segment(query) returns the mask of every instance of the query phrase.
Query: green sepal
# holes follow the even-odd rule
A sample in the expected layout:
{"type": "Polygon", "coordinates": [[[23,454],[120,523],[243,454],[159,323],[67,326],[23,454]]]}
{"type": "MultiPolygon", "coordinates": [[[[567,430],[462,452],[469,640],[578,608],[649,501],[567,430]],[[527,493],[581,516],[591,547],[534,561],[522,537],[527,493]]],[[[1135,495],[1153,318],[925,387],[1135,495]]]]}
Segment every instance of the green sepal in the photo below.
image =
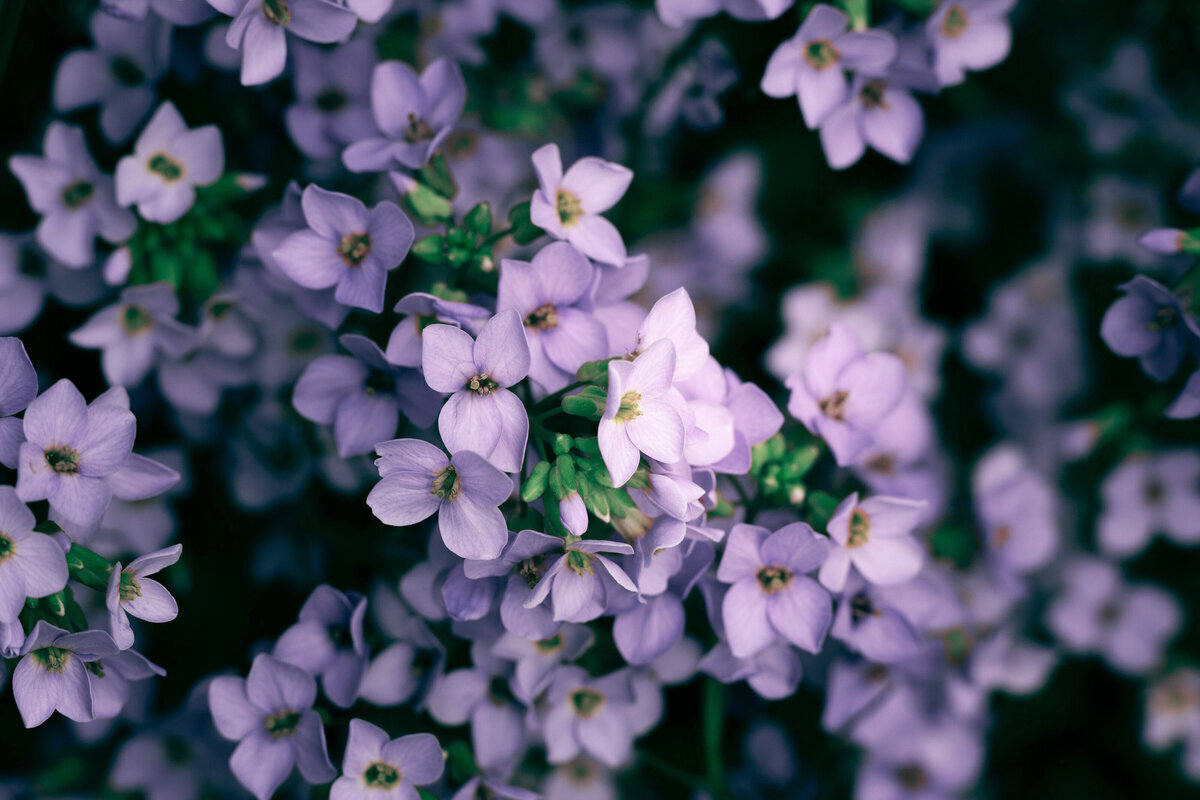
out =
{"type": "Polygon", "coordinates": [[[608,363],[620,357],[611,357],[609,358],[586,362],[579,367],[576,374],[576,378],[579,382],[603,386],[607,387],[608,375],[608,363]]]}
{"type": "Polygon", "coordinates": [[[562,493],[557,494],[558,499],[564,499],[578,492],[578,483],[574,459],[567,454],[556,459],[551,472],[552,485],[556,479],[562,493]]]}
{"type": "Polygon", "coordinates": [[[492,223],[492,211],[489,203],[485,201],[474,206],[466,215],[464,221],[464,226],[482,238],[487,236],[491,233],[492,223]]]}
{"type": "Polygon", "coordinates": [[[592,420],[598,420],[603,416],[607,402],[606,392],[598,387],[587,387],[580,393],[563,397],[561,403],[561,407],[566,414],[583,417],[592,420]]]}
{"type": "Polygon", "coordinates": [[[534,468],[522,487],[521,498],[526,503],[535,501],[544,493],[547,487],[547,480],[550,469],[550,463],[546,461],[540,461],[534,468]]]}
{"type": "Polygon", "coordinates": [[[424,183],[418,183],[402,196],[405,207],[412,215],[426,227],[434,227],[451,222],[453,218],[453,207],[451,201],[445,196],[424,183]]]}
{"type": "Polygon", "coordinates": [[[589,437],[583,438],[575,437],[573,441],[573,447],[580,452],[589,455],[599,457],[601,456],[597,437],[589,437]]]}
{"type": "Polygon", "coordinates": [[[540,238],[544,233],[542,229],[532,223],[530,216],[530,202],[524,202],[513,207],[508,214],[508,222],[513,229],[512,237],[516,243],[524,245],[529,244],[540,238]]]}
{"type": "Polygon", "coordinates": [[[453,199],[457,195],[458,188],[444,156],[440,153],[436,153],[428,164],[418,171],[417,176],[420,182],[429,187],[445,198],[453,199]]]}
{"type": "Polygon", "coordinates": [[[578,489],[587,510],[599,519],[606,522],[610,522],[610,509],[608,501],[608,490],[593,483],[585,474],[579,475],[578,489]]]}

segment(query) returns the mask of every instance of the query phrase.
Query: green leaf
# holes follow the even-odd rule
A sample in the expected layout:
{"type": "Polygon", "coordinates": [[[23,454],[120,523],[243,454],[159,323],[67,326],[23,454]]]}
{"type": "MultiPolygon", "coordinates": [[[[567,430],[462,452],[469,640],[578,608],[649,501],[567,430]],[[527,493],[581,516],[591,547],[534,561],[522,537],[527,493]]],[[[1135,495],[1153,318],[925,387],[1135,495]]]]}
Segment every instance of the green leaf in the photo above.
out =
{"type": "Polygon", "coordinates": [[[550,469],[550,463],[542,460],[533,469],[530,475],[526,480],[521,491],[521,498],[526,503],[535,501],[544,493],[547,487],[547,480],[550,469]]]}

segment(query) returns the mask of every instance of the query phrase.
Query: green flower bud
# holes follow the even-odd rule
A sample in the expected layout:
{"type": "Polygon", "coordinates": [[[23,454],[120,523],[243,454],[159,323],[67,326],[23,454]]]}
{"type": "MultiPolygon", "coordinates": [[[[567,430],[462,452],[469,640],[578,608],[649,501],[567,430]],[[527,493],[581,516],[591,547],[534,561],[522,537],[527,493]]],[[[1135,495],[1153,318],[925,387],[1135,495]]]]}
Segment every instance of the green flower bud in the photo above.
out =
{"type": "Polygon", "coordinates": [[[486,237],[490,234],[492,226],[492,213],[490,204],[486,202],[482,202],[473,207],[467,214],[464,220],[464,226],[480,237],[486,237]]]}
{"type": "Polygon", "coordinates": [[[572,437],[566,434],[560,433],[555,435],[552,446],[553,452],[557,455],[566,455],[571,450],[573,443],[572,437]]]}
{"type": "Polygon", "coordinates": [[[530,475],[526,480],[521,491],[521,497],[524,502],[532,502],[541,497],[547,487],[547,480],[551,464],[545,461],[540,461],[533,469],[530,475]]]}

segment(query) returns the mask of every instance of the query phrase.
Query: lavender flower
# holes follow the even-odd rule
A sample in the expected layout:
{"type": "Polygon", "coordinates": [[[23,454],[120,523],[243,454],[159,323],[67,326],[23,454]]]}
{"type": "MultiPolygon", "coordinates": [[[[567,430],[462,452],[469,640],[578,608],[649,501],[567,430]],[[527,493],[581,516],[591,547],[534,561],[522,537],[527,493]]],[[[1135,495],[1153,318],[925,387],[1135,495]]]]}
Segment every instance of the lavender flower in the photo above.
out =
{"type": "Polygon", "coordinates": [[[860,161],[868,145],[895,162],[906,164],[911,160],[924,134],[924,116],[920,105],[911,93],[910,88],[896,75],[885,77],[859,75],[852,83],[847,101],[826,116],[820,127],[820,141],[830,167],[839,171],[860,161]]]}
{"type": "Polygon", "coordinates": [[[605,612],[613,598],[621,596],[618,588],[636,593],[636,586],[622,568],[600,553],[632,554],[633,550],[629,544],[596,540],[580,540],[564,544],[564,553],[543,574],[524,605],[527,609],[539,606],[549,595],[553,609],[553,618],[557,621],[582,623],[597,618],[605,612]]]}
{"type": "Polygon", "coordinates": [[[547,695],[548,706],[541,726],[547,750],[547,760],[552,764],[561,764],[572,760],[584,752],[607,766],[617,767],[630,759],[634,734],[630,724],[634,699],[628,674],[621,670],[599,678],[591,678],[581,667],[568,666],[558,669],[547,695]]]}
{"type": "Polygon", "coordinates": [[[127,288],[122,292],[121,301],[97,312],[81,327],[70,333],[68,337],[75,346],[101,350],[102,370],[110,386],[137,386],[152,369],[165,358],[173,361],[180,359],[197,344],[196,330],[179,323],[176,319],[180,312],[179,300],[172,288],[164,283],[127,288]]]}
{"type": "Polygon", "coordinates": [[[1017,0],[958,0],[939,5],[925,24],[926,36],[933,49],[933,68],[939,82],[943,87],[956,85],[965,80],[967,70],[977,71],[994,67],[1006,58],[1011,46],[1011,29],[1006,17],[1015,5],[1017,0]]]}
{"type": "Polygon", "coordinates": [[[733,656],[743,658],[754,656],[781,636],[804,650],[818,653],[832,620],[832,605],[828,594],[813,580],[804,575],[819,568],[829,552],[829,544],[804,523],[792,523],[773,533],[766,528],[743,524],[735,525],[730,534],[717,573],[718,580],[732,584],[722,603],[722,614],[726,636],[733,656]]]}
{"type": "Polygon", "coordinates": [[[349,146],[343,153],[343,163],[353,172],[373,172],[385,170],[397,164],[417,170],[427,163],[457,122],[465,106],[466,88],[459,66],[445,59],[437,59],[428,65],[419,77],[409,65],[398,61],[386,61],[376,66],[371,78],[371,110],[382,137],[365,138],[349,146]]]}
{"type": "Polygon", "coordinates": [[[376,62],[374,48],[368,40],[357,39],[328,52],[313,46],[297,46],[294,52],[296,102],[286,110],[285,121],[289,135],[303,153],[311,159],[329,159],[337,156],[342,147],[370,136],[376,131],[370,111],[370,73],[376,62]]]}
{"type": "Polygon", "coordinates": [[[1110,557],[1123,558],[1136,554],[1145,548],[1154,532],[1163,532],[1178,544],[1196,544],[1200,538],[1200,454],[1193,450],[1175,450],[1152,454],[1139,454],[1127,459],[1109,474],[1101,486],[1103,507],[1097,522],[1097,541],[1102,551],[1110,557]]]}
{"type": "Polygon", "coordinates": [[[121,649],[125,650],[134,644],[134,636],[127,614],[149,622],[161,623],[174,620],[178,613],[178,606],[169,591],[157,581],[147,577],[177,562],[181,554],[182,544],[176,545],[136,558],[124,568],[117,561],[111,571],[105,599],[109,615],[109,626],[114,640],[121,649]]]}
{"type": "Polygon", "coordinates": [[[298,380],[293,393],[293,405],[303,417],[319,424],[333,426],[339,456],[345,458],[371,452],[377,444],[395,436],[401,410],[420,428],[432,425],[441,398],[428,387],[419,371],[390,364],[377,345],[366,337],[347,333],[338,340],[353,356],[325,355],[312,360],[298,380]]]}
{"type": "Polygon", "coordinates": [[[94,719],[94,704],[87,674],[88,664],[100,658],[117,654],[118,648],[107,633],[91,630],[75,633],[69,633],[44,621],[38,621],[21,650],[22,659],[13,672],[13,694],[25,728],[37,727],[56,711],[77,722],[86,722],[94,719]]]}
{"type": "Polygon", "coordinates": [[[521,321],[516,312],[510,309],[498,313],[482,327],[476,340],[458,327],[441,324],[431,325],[424,329],[422,337],[422,368],[428,385],[436,391],[453,393],[441,410],[438,420],[440,436],[451,454],[467,449],[478,452],[499,470],[517,473],[523,463],[528,436],[529,419],[523,404],[509,388],[528,375],[531,362],[530,350],[521,321]]]}
{"type": "Polygon", "coordinates": [[[86,526],[98,521],[108,506],[112,495],[112,489],[105,479],[117,473],[131,455],[137,421],[127,409],[111,403],[95,403],[89,407],[73,384],[65,379],[59,381],[32,402],[24,415],[23,427],[26,440],[21,446],[16,493],[24,501],[49,500],[52,510],[69,522],[86,526]]]}
{"type": "Polygon", "coordinates": [[[118,717],[130,699],[133,682],[166,675],[165,670],[131,649],[127,649],[113,655],[108,655],[87,664],[87,676],[93,700],[94,716],[96,720],[109,720],[118,717]]]}
{"type": "Polygon", "coordinates": [[[321,676],[324,692],[335,705],[347,709],[356,701],[367,666],[368,654],[363,628],[367,605],[367,599],[356,592],[343,593],[323,583],[315,588],[300,610],[299,620],[280,636],[273,651],[275,657],[303,668],[315,676],[321,676]]]}
{"type": "Polygon", "coordinates": [[[1100,334],[1109,348],[1119,355],[1138,358],[1143,370],[1155,381],[1164,381],[1176,371],[1186,351],[1200,349],[1200,326],[1183,304],[1181,299],[1153,279],[1140,275],[1119,287],[1125,294],[1111,305],[1102,319],[1100,334]]]}
{"type": "Polygon", "coordinates": [[[785,383],[792,391],[787,410],[812,432],[826,440],[839,465],[851,465],[872,443],[872,430],[885,415],[898,405],[903,396],[906,382],[903,365],[894,355],[883,353],[864,353],[854,334],[840,324],[829,325],[829,332],[811,348],[803,370],[789,377],[785,383]]]}
{"type": "Polygon", "coordinates": [[[661,462],[674,463],[683,455],[684,425],[676,406],[672,402],[672,378],[676,369],[674,344],[664,338],[651,345],[632,361],[614,360],[608,364],[608,390],[606,407],[598,428],[599,446],[614,486],[623,486],[638,468],[640,452],[661,462]]]}
{"type": "Polygon", "coordinates": [[[443,752],[435,736],[426,733],[411,734],[390,741],[387,733],[380,728],[361,719],[352,719],[349,724],[349,736],[343,761],[343,774],[331,786],[331,800],[360,800],[364,798],[385,797],[389,800],[411,800],[417,796],[416,787],[434,783],[441,777],[444,770],[443,752]]]}
{"type": "Polygon", "coordinates": [[[476,666],[452,671],[440,677],[431,687],[427,700],[430,715],[442,725],[455,726],[470,722],[472,747],[477,762],[484,771],[510,772],[525,748],[523,707],[515,701],[509,686],[507,663],[485,656],[486,652],[477,647],[474,651],[476,666]]]}
{"type": "Polygon", "coordinates": [[[327,289],[336,286],[335,297],[340,303],[378,313],[382,311],[388,271],[397,267],[407,254],[415,235],[411,222],[395,204],[385,201],[368,210],[362,202],[348,195],[324,190],[314,184],[304,190],[302,205],[309,228],[292,234],[275,249],[273,256],[282,271],[299,285],[309,289],[327,289]]]}
{"type": "Polygon", "coordinates": [[[31,206],[42,216],[35,233],[38,244],[57,260],[72,268],[90,267],[95,261],[94,241],[97,235],[114,244],[128,239],[136,230],[137,222],[134,215],[118,206],[119,198],[115,196],[111,177],[101,173],[88,152],[82,129],[55,121],[47,129],[43,144],[43,157],[14,155],[9,160],[10,168],[23,185],[31,206]]]}
{"type": "Polygon", "coordinates": [[[123,20],[101,10],[92,15],[89,26],[95,47],[89,50],[76,50],[69,53],[59,63],[54,79],[53,100],[55,109],[64,112],[98,104],[100,108],[100,126],[105,138],[114,143],[126,140],[150,110],[155,96],[154,85],[166,70],[170,55],[171,27],[156,16],[149,16],[139,21],[123,20]]]}
{"type": "Polygon", "coordinates": [[[605,263],[623,265],[626,260],[626,249],[620,234],[612,223],[600,215],[616,204],[625,193],[633,179],[633,173],[626,167],[593,157],[581,158],[564,174],[558,146],[550,143],[536,151],[532,157],[539,184],[531,200],[530,215],[533,223],[558,239],[568,241],[586,256],[605,263]]]}
{"type": "Polygon", "coordinates": [[[386,357],[390,363],[407,367],[420,367],[422,360],[422,335],[425,327],[435,322],[457,325],[475,334],[492,315],[487,309],[471,303],[445,299],[429,293],[413,292],[402,298],[394,308],[395,313],[409,315],[396,325],[389,337],[386,349],[386,357]]]}
{"type": "Polygon", "coordinates": [[[608,356],[608,344],[605,328],[589,309],[594,270],[588,259],[568,243],[556,242],[545,247],[529,262],[506,259],[502,260],[496,310],[512,309],[521,315],[531,355],[529,377],[549,393],[567,386],[583,363],[608,356]]]}
{"type": "Polygon", "coordinates": [[[883,31],[847,31],[847,16],[841,11],[824,3],[814,5],[796,34],[777,48],[768,63],[761,82],[762,91],[772,97],[785,98],[796,94],[807,128],[817,129],[831,113],[846,100],[849,88],[844,70],[856,71],[861,70],[874,74],[881,73],[896,56],[897,49],[894,37],[883,31]]]}
{"type": "Polygon", "coordinates": [[[464,558],[487,560],[499,557],[508,540],[504,517],[498,508],[512,493],[512,480],[472,450],[461,450],[448,459],[440,449],[429,443],[413,439],[400,439],[378,444],[376,449],[380,456],[375,462],[382,479],[369,493],[367,503],[378,518],[386,524],[398,526],[412,525],[437,513],[442,540],[452,552],[464,558]]]}
{"type": "Polygon", "coordinates": [[[119,160],[116,170],[116,201],[121,206],[137,205],[138,213],[147,221],[168,224],[180,219],[194,204],[196,187],[207,186],[217,181],[224,171],[224,152],[220,129],[213,124],[190,129],[172,102],[167,101],[160,106],[137,139],[133,154],[119,160]]]}
{"type": "Polygon", "coordinates": [[[33,531],[37,520],[26,505],[20,501],[12,487],[0,486],[0,624],[14,623],[24,606],[26,597],[37,598],[48,596],[60,591],[65,587],[68,579],[68,571],[62,547],[48,536],[33,531]]]}
{"type": "Polygon", "coordinates": [[[867,580],[876,585],[894,585],[910,580],[920,571],[925,559],[924,549],[911,535],[919,523],[926,502],[892,497],[871,497],[859,503],[858,493],[853,493],[838,506],[827,527],[831,539],[836,546],[832,548],[819,573],[820,582],[831,591],[842,591],[852,566],[867,580]]]}
{"type": "Polygon", "coordinates": [[[223,14],[235,18],[228,28],[226,39],[228,47],[242,50],[241,83],[248,86],[265,83],[279,76],[286,66],[287,46],[286,31],[311,42],[330,43],[344,39],[352,32],[357,21],[356,14],[343,6],[326,0],[207,0],[211,5],[223,14]]]}
{"type": "Polygon", "coordinates": [[[324,730],[320,718],[312,708],[317,692],[315,679],[303,669],[265,654],[255,657],[247,680],[227,675],[215,678],[209,686],[209,704],[214,723],[222,736],[239,743],[229,761],[229,766],[242,785],[260,800],[267,800],[278,788],[296,765],[306,781],[316,784],[331,781],[337,774],[328,756],[324,730]]]}
{"type": "Polygon", "coordinates": [[[0,341],[0,463],[13,470],[17,466],[20,444],[24,439],[23,422],[14,415],[24,410],[37,395],[37,375],[20,339],[13,337],[2,337],[0,341]]]}

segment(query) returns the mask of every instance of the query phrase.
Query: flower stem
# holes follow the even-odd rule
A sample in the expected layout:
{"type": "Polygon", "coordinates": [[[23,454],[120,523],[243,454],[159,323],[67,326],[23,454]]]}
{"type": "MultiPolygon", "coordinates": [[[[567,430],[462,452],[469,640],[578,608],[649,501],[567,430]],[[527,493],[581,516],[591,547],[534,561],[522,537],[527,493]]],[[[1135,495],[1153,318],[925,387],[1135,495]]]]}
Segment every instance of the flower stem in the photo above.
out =
{"type": "Polygon", "coordinates": [[[724,721],[724,685],[710,677],[705,684],[703,720],[708,788],[715,800],[730,800],[726,780],[722,749],[724,721]]]}

